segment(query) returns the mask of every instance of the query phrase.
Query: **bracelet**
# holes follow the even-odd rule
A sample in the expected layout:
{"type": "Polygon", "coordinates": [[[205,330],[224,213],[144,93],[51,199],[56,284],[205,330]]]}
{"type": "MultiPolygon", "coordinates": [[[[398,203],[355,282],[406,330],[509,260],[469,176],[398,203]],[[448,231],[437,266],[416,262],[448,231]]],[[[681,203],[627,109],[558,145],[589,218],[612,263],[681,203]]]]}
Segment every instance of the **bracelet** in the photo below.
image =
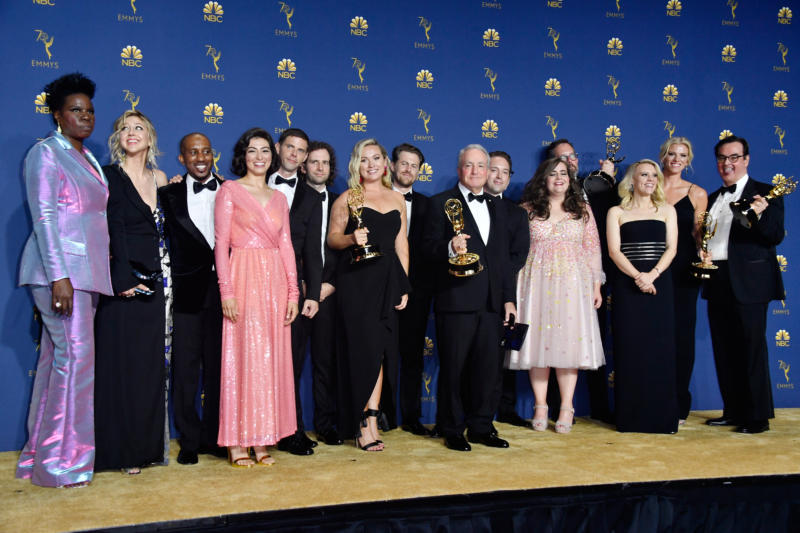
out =
{"type": "Polygon", "coordinates": [[[656,266],[654,266],[653,269],[654,270],[658,273],[659,277],[661,274],[661,270],[656,266]]]}

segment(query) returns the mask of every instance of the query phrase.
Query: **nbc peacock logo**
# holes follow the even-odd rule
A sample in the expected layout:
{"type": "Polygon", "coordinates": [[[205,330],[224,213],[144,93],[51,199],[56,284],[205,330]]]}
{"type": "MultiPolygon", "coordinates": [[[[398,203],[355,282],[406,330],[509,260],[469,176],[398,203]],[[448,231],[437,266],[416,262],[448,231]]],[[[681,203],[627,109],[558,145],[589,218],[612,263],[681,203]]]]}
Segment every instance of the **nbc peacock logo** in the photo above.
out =
{"type": "Polygon", "coordinates": [[[736,48],[730,44],[726,44],[723,48],[721,52],[721,56],[722,62],[730,63],[734,63],[736,59],[737,53],[736,48]]]}
{"type": "Polygon", "coordinates": [[[42,93],[37,94],[34,100],[35,108],[35,114],[49,114],[50,112],[49,108],[46,101],[47,94],[44,92],[40,92],[42,93]]]}
{"type": "Polygon", "coordinates": [[[278,78],[285,79],[295,79],[296,72],[297,68],[293,60],[286,58],[282,58],[279,62],[276,68],[278,78]]]}
{"type": "Polygon", "coordinates": [[[482,123],[481,128],[481,137],[489,139],[497,139],[499,132],[499,125],[492,119],[487,119],[482,123]]]}
{"type": "Polygon", "coordinates": [[[433,89],[434,76],[430,71],[426,69],[421,69],[416,75],[416,87],[424,89],[433,89]]]}
{"type": "Polygon", "coordinates": [[[681,15],[682,5],[680,0],[669,0],[666,5],[666,12],[667,16],[678,17],[681,15]]]}
{"type": "Polygon", "coordinates": [[[617,125],[611,124],[606,129],[604,133],[607,142],[619,142],[621,137],[621,130],[617,125]]]}
{"type": "Polygon", "coordinates": [[[361,16],[356,16],[351,19],[349,26],[351,35],[362,37],[367,37],[368,23],[366,19],[361,16]]]}
{"type": "Polygon", "coordinates": [[[207,22],[218,23],[223,23],[223,18],[224,12],[222,4],[216,1],[208,1],[203,7],[203,20],[207,22]]]}
{"type": "Polygon", "coordinates": [[[791,24],[792,16],[793,16],[792,11],[789,7],[783,7],[779,8],[778,17],[778,23],[781,24],[787,25],[791,24]]]}
{"type": "Polygon", "coordinates": [[[38,5],[47,6],[55,6],[55,4],[54,0],[33,0],[33,3],[38,5]]]}
{"type": "Polygon", "coordinates": [[[548,96],[553,96],[558,97],[560,96],[561,84],[559,80],[555,78],[549,78],[545,83],[544,87],[545,89],[545,94],[548,96]]]}
{"type": "MultiPolygon", "coordinates": [[[[781,272],[783,273],[787,272],[788,261],[784,255],[778,255],[776,256],[777,262],[781,272]]],[[[776,180],[774,176],[773,181],[776,180]]],[[[777,174],[776,177],[778,176],[777,174]]]]}
{"type": "Polygon", "coordinates": [[[493,28],[487,28],[483,33],[482,40],[483,38],[483,47],[498,48],[500,45],[500,34],[493,28]]]}
{"type": "Polygon", "coordinates": [[[418,174],[418,178],[417,176],[418,181],[431,182],[433,177],[433,169],[430,164],[426,162],[421,165],[418,174]]]}
{"type": "Polygon", "coordinates": [[[205,106],[203,111],[204,119],[204,123],[209,124],[222,124],[224,114],[222,106],[216,103],[210,103],[205,106]]]}
{"type": "Polygon", "coordinates": [[[780,329],[775,333],[776,346],[785,348],[790,346],[790,336],[789,332],[784,329],[780,329]]]}
{"type": "Polygon", "coordinates": [[[783,90],[779,90],[774,93],[773,98],[773,106],[777,108],[788,108],[788,94],[783,90]]]}
{"type": "Polygon", "coordinates": [[[360,112],[356,112],[351,114],[349,118],[349,131],[356,132],[365,133],[367,129],[368,120],[366,115],[360,112]]]}
{"type": "Polygon", "coordinates": [[[121,57],[121,65],[126,67],[137,68],[141,68],[142,66],[143,55],[141,50],[134,45],[129,45],[123,47],[120,55],[121,57]]]}
{"type": "Polygon", "coordinates": [[[727,129],[723,129],[719,134],[718,139],[720,140],[724,139],[733,135],[732,131],[727,129]]]}
{"type": "Polygon", "coordinates": [[[621,40],[617,37],[612,37],[607,43],[607,54],[613,56],[621,56],[623,49],[623,44],[621,40]]]}
{"type": "Polygon", "coordinates": [[[662,93],[664,102],[675,103],[678,101],[678,95],[679,93],[677,87],[673,84],[668,84],[663,88],[662,93]]]}

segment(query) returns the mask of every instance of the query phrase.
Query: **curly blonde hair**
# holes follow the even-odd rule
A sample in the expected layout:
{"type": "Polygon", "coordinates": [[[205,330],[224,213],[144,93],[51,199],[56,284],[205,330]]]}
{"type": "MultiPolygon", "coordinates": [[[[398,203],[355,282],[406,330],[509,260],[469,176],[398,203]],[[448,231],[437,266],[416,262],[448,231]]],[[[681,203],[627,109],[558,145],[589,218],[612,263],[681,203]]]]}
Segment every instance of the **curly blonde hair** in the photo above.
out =
{"type": "Polygon", "coordinates": [[[679,144],[685,145],[687,148],[687,167],[690,167],[694,157],[692,145],[688,138],[680,136],[676,137],[672,137],[664,141],[661,146],[659,152],[659,159],[662,163],[664,161],[670,148],[674,145],[679,144]]]}
{"type": "Polygon", "coordinates": [[[348,183],[348,188],[354,188],[360,185],[361,181],[360,170],[360,162],[364,148],[368,146],[377,146],[380,150],[386,162],[386,168],[381,180],[382,184],[388,189],[392,189],[391,176],[388,170],[388,154],[385,148],[374,138],[368,138],[360,141],[354,146],[348,167],[349,174],[348,183]]]}
{"type": "Polygon", "coordinates": [[[666,200],[663,186],[664,184],[664,177],[659,164],[650,159],[642,159],[629,166],[622,181],[618,185],[618,194],[621,199],[620,206],[624,209],[629,208],[633,198],[633,178],[639,166],[643,164],[647,164],[651,165],[655,168],[658,179],[655,191],[651,195],[651,199],[656,209],[665,204],[666,200]]]}
{"type": "Polygon", "coordinates": [[[125,151],[122,147],[120,141],[123,126],[128,118],[133,117],[139,118],[144,124],[148,132],[150,139],[147,156],[147,163],[150,168],[157,170],[158,166],[155,158],[162,154],[158,149],[157,144],[157,135],[154,127],[151,121],[141,112],[137,110],[127,110],[113,122],[113,131],[108,140],[108,145],[110,152],[111,163],[122,164],[126,156],[125,151]]]}

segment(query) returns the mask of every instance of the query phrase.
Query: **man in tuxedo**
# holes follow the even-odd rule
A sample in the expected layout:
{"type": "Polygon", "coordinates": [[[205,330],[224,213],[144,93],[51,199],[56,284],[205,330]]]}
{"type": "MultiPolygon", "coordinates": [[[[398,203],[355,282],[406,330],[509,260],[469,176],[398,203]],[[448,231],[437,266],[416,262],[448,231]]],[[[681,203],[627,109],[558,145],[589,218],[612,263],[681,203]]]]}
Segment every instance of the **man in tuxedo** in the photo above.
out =
{"type": "MultiPolygon", "coordinates": [[[[530,247],[530,236],[527,212],[504,195],[513,174],[511,156],[503,151],[492,151],[490,155],[488,178],[485,188],[485,192],[495,197],[497,205],[506,209],[508,223],[510,260],[512,267],[512,275],[516,278],[520,269],[524,266],[530,247]]],[[[498,381],[496,389],[498,408],[497,421],[523,427],[532,428],[531,422],[520,417],[516,410],[516,383],[517,371],[502,368],[506,350],[500,349],[500,362],[501,368],[498,374],[498,381]]]]}
{"type": "Polygon", "coordinates": [[[506,211],[484,193],[489,164],[489,154],[481,145],[473,144],[461,149],[458,159],[458,185],[434,196],[430,200],[423,245],[436,277],[434,306],[440,361],[438,405],[441,429],[447,448],[459,451],[468,451],[472,449],[463,435],[466,426],[468,441],[498,448],[508,448],[508,442],[493,434],[491,421],[497,408],[495,390],[499,368],[497,352],[505,320],[515,313],[515,281],[510,263],[506,211]],[[483,270],[469,277],[457,277],[448,273],[449,258],[468,251],[479,254],[483,270]],[[463,232],[457,236],[445,211],[445,203],[451,199],[457,199],[462,207],[464,226],[463,232]]]}
{"type": "Polygon", "coordinates": [[[709,242],[708,254],[718,268],[703,287],[703,297],[708,300],[708,316],[717,377],[723,401],[722,417],[707,420],[707,424],[714,426],[736,425],[739,433],[760,433],[769,429],[768,419],[775,418],[768,365],[766,330],[768,301],[783,299],[785,295],[775,247],[784,239],[784,211],[782,197],[768,201],[764,198],[771,189],[770,185],[753,180],[748,174],[749,146],[745,138],[730,136],[719,141],[715,146],[716,166],[724,186],[709,196],[710,214],[716,225],[716,232],[709,242]],[[730,203],[739,200],[747,202],[752,210],[747,226],[734,218],[730,203]]]}
{"type": "MultiPolygon", "coordinates": [[[[279,169],[268,178],[268,186],[285,194],[289,206],[290,232],[296,258],[297,277],[302,304],[300,315],[308,319],[313,318],[318,310],[322,276],[321,230],[322,222],[321,199],[319,193],[298,177],[298,169],[307,159],[309,138],[302,129],[290,128],[282,132],[276,147],[280,162],[279,169]]],[[[302,456],[311,455],[317,443],[308,438],[304,430],[300,390],[300,380],[306,356],[305,346],[309,333],[310,321],[300,319],[292,323],[292,345],[297,425],[297,433],[279,440],[278,449],[302,456]]]]}
{"type": "MultiPolygon", "coordinates": [[[[421,151],[411,144],[403,143],[393,148],[391,165],[393,189],[404,195],[407,215],[407,234],[409,245],[409,278],[412,288],[406,308],[399,312],[400,370],[399,399],[403,430],[422,436],[430,435],[430,431],[420,422],[421,412],[421,391],[425,337],[432,298],[433,281],[422,251],[422,243],[429,198],[412,189],[425,158],[421,151]]],[[[382,408],[387,415],[390,427],[396,427],[396,411],[394,399],[384,397],[381,402],[382,408]]]]}
{"type": "MultiPolygon", "coordinates": [[[[314,428],[318,439],[328,445],[341,445],[343,441],[335,428],[337,417],[336,411],[337,359],[336,355],[335,320],[336,297],[334,284],[338,252],[328,247],[326,242],[327,230],[332,206],[338,195],[328,188],[333,184],[336,174],[336,159],[334,150],[327,142],[311,141],[308,146],[308,156],[302,168],[306,183],[321,196],[321,241],[319,245],[323,260],[322,279],[318,311],[314,318],[300,317],[301,321],[310,322],[304,330],[309,333],[311,358],[313,366],[312,379],[312,389],[314,401],[314,428]]],[[[299,350],[305,353],[305,338],[299,350]]]]}
{"type": "Polygon", "coordinates": [[[219,415],[222,315],[218,282],[214,266],[214,204],[220,181],[212,172],[213,154],[209,138],[199,133],[191,133],[181,138],[179,160],[186,170],[182,180],[159,189],[159,193],[166,223],[165,227],[169,240],[173,287],[173,320],[172,395],[175,425],[180,433],[180,449],[177,460],[181,464],[194,464],[198,462],[198,453],[207,453],[221,457],[225,457],[225,449],[217,446],[219,415]],[[195,406],[201,369],[203,389],[201,420],[195,406]]]}

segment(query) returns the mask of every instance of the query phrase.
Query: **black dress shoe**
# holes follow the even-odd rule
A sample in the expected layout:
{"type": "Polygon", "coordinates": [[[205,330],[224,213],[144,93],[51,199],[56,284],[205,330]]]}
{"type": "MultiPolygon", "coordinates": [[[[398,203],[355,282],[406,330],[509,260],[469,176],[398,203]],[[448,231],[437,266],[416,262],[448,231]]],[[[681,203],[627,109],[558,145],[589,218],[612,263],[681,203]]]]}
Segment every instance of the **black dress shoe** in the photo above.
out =
{"type": "Polygon", "coordinates": [[[428,435],[432,438],[441,438],[444,436],[443,435],[440,428],[437,423],[430,431],[428,435]]]}
{"type": "Polygon", "coordinates": [[[493,423],[490,423],[490,428],[489,435],[491,436],[495,436],[495,438],[499,434],[493,423]]]}
{"type": "Polygon", "coordinates": [[[431,432],[421,423],[417,420],[410,423],[402,425],[402,430],[420,436],[429,436],[431,432]]]}
{"type": "Polygon", "coordinates": [[[218,446],[201,446],[197,453],[202,454],[211,455],[219,458],[227,458],[227,448],[218,446]]]}
{"type": "Polygon", "coordinates": [[[318,442],[313,440],[308,437],[304,431],[299,431],[298,436],[302,443],[303,443],[308,447],[313,448],[317,447],[318,443],[318,442]]]}
{"type": "Polygon", "coordinates": [[[445,437],[445,443],[446,447],[452,450],[459,451],[471,451],[471,446],[462,435],[457,436],[445,437]]]}
{"type": "Polygon", "coordinates": [[[482,444],[489,447],[500,448],[509,448],[509,443],[505,440],[500,438],[496,435],[490,433],[478,435],[474,434],[468,432],[467,437],[469,442],[482,444]]]}
{"type": "Polygon", "coordinates": [[[710,426],[729,426],[740,425],[734,419],[723,415],[723,416],[716,418],[707,419],[706,424],[710,426]]]}
{"type": "Polygon", "coordinates": [[[532,423],[519,416],[515,411],[511,413],[506,413],[498,414],[497,419],[498,422],[507,423],[516,426],[521,427],[532,428],[532,423]]]}
{"type": "Polygon", "coordinates": [[[294,455],[303,456],[312,455],[314,452],[312,448],[308,446],[295,434],[279,440],[277,447],[278,450],[288,452],[294,455]]]}
{"type": "Polygon", "coordinates": [[[181,449],[178,454],[177,458],[177,462],[184,465],[193,464],[198,464],[198,455],[196,452],[183,449],[181,449]]]}
{"type": "Polygon", "coordinates": [[[316,433],[318,439],[327,445],[342,445],[343,441],[338,434],[333,428],[330,428],[316,433]]]}
{"type": "Polygon", "coordinates": [[[742,425],[736,428],[735,432],[748,434],[752,434],[761,433],[769,430],[769,425],[768,421],[754,421],[742,425]]]}

